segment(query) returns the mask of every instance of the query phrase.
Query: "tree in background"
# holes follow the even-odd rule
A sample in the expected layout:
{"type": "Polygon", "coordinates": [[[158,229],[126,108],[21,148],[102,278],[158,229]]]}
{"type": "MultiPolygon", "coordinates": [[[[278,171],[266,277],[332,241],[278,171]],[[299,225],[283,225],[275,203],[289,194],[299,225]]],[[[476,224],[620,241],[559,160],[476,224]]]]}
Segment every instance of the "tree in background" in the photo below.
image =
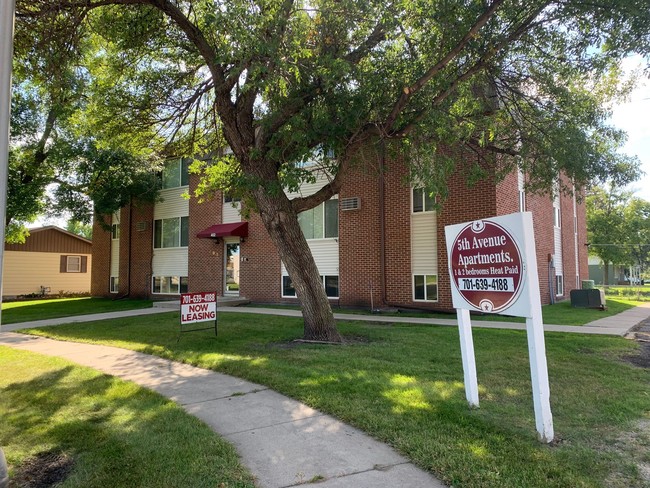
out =
{"type": "Polygon", "coordinates": [[[631,192],[620,190],[612,184],[605,188],[601,187],[591,188],[586,198],[588,239],[590,243],[589,253],[600,258],[604,266],[604,282],[609,284],[609,264],[615,265],[638,266],[643,274],[650,261],[650,203],[640,198],[633,196],[631,192]]]}
{"type": "Polygon", "coordinates": [[[632,197],[627,203],[623,209],[624,221],[622,230],[626,244],[625,250],[628,256],[628,262],[639,267],[643,276],[650,261],[650,202],[637,197],[632,197]]]}
{"type": "Polygon", "coordinates": [[[132,152],[145,147],[182,155],[215,154],[212,164],[193,168],[204,173],[199,195],[222,191],[242,198],[247,208],[258,213],[288,272],[302,305],[306,339],[341,341],[316,265],[298,223],[298,213],[314,207],[338,193],[344,173],[386,151],[408,164],[412,180],[424,185],[429,193],[445,196],[447,176],[460,170],[470,178],[500,177],[519,166],[528,176],[529,191],[549,189],[562,171],[579,187],[593,181],[628,176],[621,170],[634,163],[616,153],[624,135],[607,125],[607,104],[631,87],[618,84],[618,62],[632,52],[650,53],[650,12],[640,0],[607,2],[506,0],[456,2],[405,0],[390,2],[383,0],[208,0],[17,0],[18,20],[71,17],[79,28],[92,31],[93,55],[87,58],[88,88],[83,121],[90,132],[132,152]],[[286,192],[313,178],[313,167],[327,173],[331,181],[313,196],[289,199],[286,192]]]}
{"type": "Polygon", "coordinates": [[[631,192],[619,190],[613,183],[606,187],[594,187],[589,190],[586,199],[587,225],[589,248],[589,253],[600,258],[604,267],[604,283],[609,284],[609,264],[620,265],[627,263],[626,246],[626,237],[624,232],[625,220],[625,209],[627,204],[632,196],[631,192]]]}
{"type": "Polygon", "coordinates": [[[74,234],[78,235],[92,241],[93,228],[92,224],[88,224],[73,220],[69,220],[66,226],[66,230],[74,234]]]}

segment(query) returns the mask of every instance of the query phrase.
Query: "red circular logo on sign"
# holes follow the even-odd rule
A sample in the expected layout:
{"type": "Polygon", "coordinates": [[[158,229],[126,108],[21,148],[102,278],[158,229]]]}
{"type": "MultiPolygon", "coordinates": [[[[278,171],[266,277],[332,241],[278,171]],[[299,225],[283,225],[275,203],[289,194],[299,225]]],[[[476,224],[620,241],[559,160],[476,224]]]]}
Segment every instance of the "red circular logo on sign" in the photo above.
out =
{"type": "Polygon", "coordinates": [[[509,232],[495,222],[476,220],[462,229],[455,239],[450,257],[450,268],[452,272],[452,282],[464,299],[476,308],[486,312],[498,312],[510,307],[521,290],[523,273],[521,253],[516,242],[509,232]]]}

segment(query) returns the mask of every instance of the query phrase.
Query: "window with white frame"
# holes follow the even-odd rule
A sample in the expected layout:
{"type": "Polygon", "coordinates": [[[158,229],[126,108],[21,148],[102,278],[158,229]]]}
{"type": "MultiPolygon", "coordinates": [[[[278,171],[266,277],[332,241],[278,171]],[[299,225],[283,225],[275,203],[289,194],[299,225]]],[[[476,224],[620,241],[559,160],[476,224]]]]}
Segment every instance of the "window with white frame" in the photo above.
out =
{"type": "Polygon", "coordinates": [[[563,275],[556,275],[555,278],[555,282],[556,296],[564,296],[564,292],[563,275]]]}
{"type": "Polygon", "coordinates": [[[116,276],[111,276],[110,279],[110,293],[118,293],[119,287],[119,278],[116,276]]]}
{"type": "Polygon", "coordinates": [[[189,184],[189,161],[182,159],[177,159],[171,160],[165,162],[162,172],[162,188],[165,189],[186,186],[189,184]]]}
{"type": "Polygon", "coordinates": [[[118,223],[113,223],[111,227],[111,238],[114,240],[118,240],[120,237],[120,224],[118,223]]]}
{"type": "Polygon", "coordinates": [[[421,188],[412,188],[412,213],[428,212],[435,211],[435,197],[431,196],[425,189],[421,188]]]}
{"type": "Polygon", "coordinates": [[[228,194],[224,194],[223,199],[224,197],[224,203],[236,204],[240,202],[242,200],[241,199],[237,197],[233,197],[233,196],[228,194]]]}
{"type": "Polygon", "coordinates": [[[438,301],[438,290],[437,275],[413,275],[413,297],[414,301],[438,301]]]}
{"type": "Polygon", "coordinates": [[[175,217],[173,218],[154,220],[154,249],[165,248],[170,248],[187,247],[189,239],[189,217],[175,217]]]}
{"type": "Polygon", "coordinates": [[[152,279],[152,294],[173,294],[188,293],[188,276],[154,276],[152,279]]]}
{"type": "Polygon", "coordinates": [[[311,239],[334,238],[338,237],[339,226],[338,209],[338,199],[331,199],[314,208],[300,213],[298,216],[300,226],[306,239],[311,239]]]}
{"type": "Polygon", "coordinates": [[[82,256],[66,256],[66,273],[81,273],[82,269],[82,256]]]}
{"type": "Polygon", "coordinates": [[[525,191],[523,190],[519,190],[519,211],[523,213],[526,209],[526,204],[525,191]]]}
{"type": "MultiPolygon", "coordinates": [[[[339,277],[335,275],[320,276],[328,298],[339,298],[339,277]]],[[[291,279],[288,275],[282,275],[282,297],[289,298],[296,297],[296,292],[293,286],[291,279]]]]}

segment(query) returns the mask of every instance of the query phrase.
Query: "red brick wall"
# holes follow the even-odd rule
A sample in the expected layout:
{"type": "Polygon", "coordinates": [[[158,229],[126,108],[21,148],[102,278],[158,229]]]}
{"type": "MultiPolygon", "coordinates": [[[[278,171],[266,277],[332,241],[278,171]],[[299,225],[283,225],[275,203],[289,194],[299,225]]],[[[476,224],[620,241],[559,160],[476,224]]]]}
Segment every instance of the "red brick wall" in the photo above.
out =
{"type": "MultiPolygon", "coordinates": [[[[353,168],[345,179],[339,195],[339,199],[356,197],[360,199],[360,209],[339,212],[339,285],[340,305],[346,307],[371,307],[381,307],[380,234],[380,184],[377,164],[381,155],[374,153],[367,156],[371,159],[370,164],[353,168]]],[[[386,184],[384,192],[389,192],[386,184]]]]}
{"type": "Polygon", "coordinates": [[[295,302],[295,300],[282,300],[281,295],[281,262],[277,251],[266,231],[262,222],[257,214],[251,214],[249,221],[249,235],[240,248],[240,295],[254,301],[264,303],[295,302]]]}
{"type": "Polygon", "coordinates": [[[193,195],[200,179],[200,175],[190,174],[189,183],[189,192],[191,196],[189,203],[189,235],[188,258],[188,283],[190,292],[216,291],[218,295],[223,296],[224,241],[210,238],[197,238],[196,235],[203,230],[213,225],[222,223],[222,197],[220,193],[210,200],[200,203],[197,198],[193,195]]]}
{"type": "MultiPolygon", "coordinates": [[[[92,263],[91,276],[91,296],[101,296],[108,297],[112,295],[109,292],[110,268],[110,257],[111,235],[110,231],[104,229],[100,224],[102,217],[95,216],[93,227],[92,263]]],[[[110,216],[104,218],[107,223],[110,223],[110,216]]]]}
{"type": "Polygon", "coordinates": [[[127,289],[131,298],[146,298],[150,296],[151,286],[153,248],[153,203],[134,202],[130,217],[131,222],[129,227],[129,231],[132,238],[130,251],[123,248],[128,248],[128,241],[124,241],[124,230],[127,222],[123,220],[121,226],[122,232],[120,247],[120,270],[123,263],[130,259],[130,276],[120,282],[125,284],[127,288],[121,287],[120,292],[127,289]],[[126,252],[126,258],[124,258],[124,252],[126,252]]]}
{"type": "Polygon", "coordinates": [[[456,171],[450,178],[448,182],[449,196],[443,201],[441,211],[439,212],[437,229],[439,272],[439,301],[437,305],[439,309],[451,310],[453,307],[451,299],[451,283],[449,277],[447,251],[445,239],[445,226],[479,219],[497,215],[497,204],[495,187],[493,181],[487,178],[470,187],[466,181],[466,176],[460,171],[456,171]]]}
{"type": "MultiPolygon", "coordinates": [[[[533,219],[540,291],[542,304],[550,303],[549,282],[549,257],[555,253],[554,245],[553,228],[554,222],[552,198],[548,195],[526,194],[526,209],[533,214],[533,219]]],[[[552,270],[551,275],[551,280],[554,280],[554,273],[552,270]]]]}

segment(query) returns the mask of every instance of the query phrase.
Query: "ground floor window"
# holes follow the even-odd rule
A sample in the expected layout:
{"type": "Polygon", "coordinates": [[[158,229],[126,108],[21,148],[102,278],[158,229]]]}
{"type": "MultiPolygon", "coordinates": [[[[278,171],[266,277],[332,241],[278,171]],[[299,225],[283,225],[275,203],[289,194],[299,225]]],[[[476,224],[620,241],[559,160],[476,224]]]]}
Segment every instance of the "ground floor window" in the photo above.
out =
{"type": "Polygon", "coordinates": [[[119,287],[119,278],[115,276],[111,276],[110,279],[110,293],[118,293],[119,287]]]}
{"type": "MultiPolygon", "coordinates": [[[[328,298],[339,298],[339,277],[335,275],[320,276],[323,283],[328,298]]],[[[289,276],[285,275],[282,278],[282,297],[296,297],[296,292],[289,276]]]]}
{"type": "Polygon", "coordinates": [[[437,275],[413,275],[413,296],[415,301],[438,301],[437,275]]]}
{"type": "Polygon", "coordinates": [[[564,275],[556,275],[555,278],[556,295],[558,296],[562,296],[564,295],[563,276],[564,275]]]}
{"type": "Polygon", "coordinates": [[[188,293],[188,277],[178,276],[154,276],[153,279],[152,293],[157,294],[173,294],[188,293]]]}

